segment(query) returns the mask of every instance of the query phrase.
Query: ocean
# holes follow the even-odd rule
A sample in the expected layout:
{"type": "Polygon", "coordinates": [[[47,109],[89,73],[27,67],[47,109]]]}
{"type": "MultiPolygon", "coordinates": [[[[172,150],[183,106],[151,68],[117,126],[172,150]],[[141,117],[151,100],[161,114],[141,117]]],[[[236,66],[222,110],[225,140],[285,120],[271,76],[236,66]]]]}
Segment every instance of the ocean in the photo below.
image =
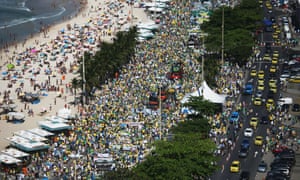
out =
{"type": "Polygon", "coordinates": [[[17,42],[23,40],[40,31],[42,27],[44,27],[52,25],[78,13],[80,8],[80,0],[0,0],[0,47],[17,42]]]}

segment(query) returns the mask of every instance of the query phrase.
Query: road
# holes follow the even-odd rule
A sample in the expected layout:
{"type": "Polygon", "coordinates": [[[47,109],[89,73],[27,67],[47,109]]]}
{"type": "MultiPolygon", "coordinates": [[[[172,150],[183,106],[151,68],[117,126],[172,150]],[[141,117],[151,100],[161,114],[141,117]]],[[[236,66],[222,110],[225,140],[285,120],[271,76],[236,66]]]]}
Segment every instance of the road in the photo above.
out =
{"type": "MultiPolygon", "coordinates": [[[[267,116],[269,113],[266,108],[264,103],[260,106],[253,105],[252,96],[246,95],[240,95],[239,100],[242,104],[246,104],[245,111],[245,115],[242,111],[240,116],[243,123],[243,127],[239,130],[234,148],[226,155],[220,160],[219,165],[222,168],[214,174],[211,178],[213,180],[236,180],[240,178],[240,173],[230,173],[230,166],[233,160],[239,160],[241,164],[241,168],[240,172],[245,171],[250,172],[250,179],[261,179],[263,178],[261,174],[257,172],[258,165],[263,159],[262,146],[256,146],[254,143],[254,138],[258,135],[264,137],[267,135],[267,130],[270,126],[269,124],[265,125],[259,124],[255,131],[253,136],[250,140],[250,147],[249,152],[247,158],[239,158],[239,152],[241,143],[245,138],[243,134],[244,129],[250,126],[249,122],[252,117],[257,115],[260,120],[262,116],[267,116]],[[255,158],[254,154],[257,150],[258,154],[255,158]],[[250,112],[252,108],[253,112],[250,112]]],[[[253,83],[254,87],[254,95],[257,90],[257,77],[252,78],[249,74],[249,70],[256,69],[257,73],[260,69],[264,71],[264,89],[262,99],[267,100],[269,91],[269,87],[268,83],[270,78],[270,74],[269,70],[271,65],[271,61],[258,60],[252,64],[251,68],[247,70],[247,75],[245,78],[245,82],[249,82],[253,83]]],[[[271,42],[272,46],[272,51],[276,50],[280,53],[279,60],[285,59],[288,55],[286,50],[281,48],[281,46],[274,46],[273,41],[272,32],[263,32],[260,37],[260,40],[266,42],[271,42]]],[[[274,102],[278,102],[280,87],[279,80],[279,76],[281,68],[281,61],[280,61],[274,78],[277,79],[277,93],[274,94],[274,102]]],[[[272,13],[268,13],[265,5],[263,8],[265,17],[269,19],[274,16],[278,21],[282,15],[283,15],[281,11],[273,11],[272,13]]],[[[265,51],[266,51],[264,46],[259,47],[260,53],[260,57],[264,58],[265,51]]],[[[231,133],[229,138],[234,138],[233,132],[231,133]]],[[[283,39],[284,37],[283,33],[281,33],[280,39],[283,39]]],[[[233,129],[233,125],[230,125],[230,128],[233,129]]],[[[271,156],[266,158],[272,158],[271,156]]]]}

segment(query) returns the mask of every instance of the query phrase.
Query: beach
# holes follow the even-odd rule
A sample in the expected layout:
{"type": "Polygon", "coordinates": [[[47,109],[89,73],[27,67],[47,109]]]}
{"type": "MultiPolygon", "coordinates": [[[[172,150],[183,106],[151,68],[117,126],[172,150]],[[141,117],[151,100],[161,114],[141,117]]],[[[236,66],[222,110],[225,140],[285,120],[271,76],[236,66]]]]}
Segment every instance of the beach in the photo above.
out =
{"type": "MultiPolygon", "coordinates": [[[[17,106],[15,110],[19,112],[23,111],[26,116],[24,123],[20,124],[7,123],[4,119],[0,121],[0,135],[2,138],[0,142],[0,149],[3,149],[10,143],[4,138],[12,136],[15,131],[30,129],[38,127],[38,121],[44,120],[45,116],[55,116],[58,110],[65,107],[65,105],[74,100],[74,95],[72,95],[70,91],[66,93],[66,90],[61,98],[58,98],[58,91],[48,91],[47,96],[43,96],[39,104],[27,104],[26,111],[24,108],[25,104],[18,100],[16,90],[21,82],[24,81],[24,85],[23,92],[36,92],[30,84],[30,79],[32,75],[32,72],[25,71],[24,75],[15,82],[11,88],[7,88],[10,81],[1,79],[0,84],[2,88],[1,93],[3,95],[5,90],[11,91],[10,97],[17,106]],[[27,110],[33,109],[34,116],[28,116],[27,110]],[[41,116],[39,114],[43,109],[47,109],[48,111],[45,115],[41,116]],[[51,106],[51,111],[49,110],[51,106]]],[[[42,33],[38,33],[31,38],[20,42],[14,46],[10,46],[7,50],[3,49],[1,52],[1,72],[8,70],[6,66],[8,63],[12,63],[16,65],[15,72],[21,72],[21,66],[17,66],[16,61],[18,53],[31,51],[28,48],[35,49],[33,48],[40,49],[42,44],[51,44],[51,40],[53,41],[59,34],[62,35],[60,31],[63,29],[67,29],[67,25],[82,25],[88,22],[91,18],[95,18],[105,12],[108,0],[100,2],[96,0],[89,0],[88,3],[82,11],[75,17],[50,27],[46,34],[42,33]]],[[[60,89],[66,89],[66,84],[70,83],[71,79],[79,74],[66,73],[64,81],[60,84],[62,74],[55,77],[51,76],[52,83],[60,89]]],[[[143,9],[137,8],[133,8],[133,16],[138,17],[134,22],[135,24],[139,21],[147,22],[149,20],[143,9]]],[[[45,82],[48,78],[48,75],[43,72],[45,70],[45,66],[40,68],[41,72],[35,77],[39,83],[45,82]]],[[[41,62],[32,62],[29,69],[38,69],[41,62]]],[[[100,36],[102,41],[111,41],[112,36],[102,35],[100,36]]],[[[68,65],[77,60],[70,53],[68,56],[68,65]]],[[[125,2],[124,13],[130,13],[131,9],[125,2]]],[[[50,61],[50,67],[53,67],[54,72],[59,69],[55,67],[55,62],[50,61]]],[[[70,106],[74,114],[78,112],[76,107],[70,106]]],[[[63,58],[59,54],[57,58],[63,58]]],[[[37,56],[39,54],[33,54],[33,56],[37,56]]],[[[118,25],[114,25],[116,29],[118,25]]],[[[132,22],[126,22],[129,24],[132,22]]]]}

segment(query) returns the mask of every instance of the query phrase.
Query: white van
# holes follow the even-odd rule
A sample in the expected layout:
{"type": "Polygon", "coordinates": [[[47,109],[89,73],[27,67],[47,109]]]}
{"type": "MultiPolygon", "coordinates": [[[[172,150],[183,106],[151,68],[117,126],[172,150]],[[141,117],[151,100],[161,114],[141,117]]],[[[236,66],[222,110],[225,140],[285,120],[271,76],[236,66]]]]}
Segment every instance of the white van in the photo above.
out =
{"type": "Polygon", "coordinates": [[[290,32],[289,26],[290,25],[286,24],[284,26],[284,32],[290,32]]]}
{"type": "Polygon", "coordinates": [[[293,38],[291,37],[291,33],[289,32],[286,33],[286,38],[289,39],[293,38]]]}
{"type": "Polygon", "coordinates": [[[281,106],[285,104],[289,105],[293,104],[293,99],[290,97],[286,97],[284,98],[280,98],[278,101],[278,105],[281,106]]]}

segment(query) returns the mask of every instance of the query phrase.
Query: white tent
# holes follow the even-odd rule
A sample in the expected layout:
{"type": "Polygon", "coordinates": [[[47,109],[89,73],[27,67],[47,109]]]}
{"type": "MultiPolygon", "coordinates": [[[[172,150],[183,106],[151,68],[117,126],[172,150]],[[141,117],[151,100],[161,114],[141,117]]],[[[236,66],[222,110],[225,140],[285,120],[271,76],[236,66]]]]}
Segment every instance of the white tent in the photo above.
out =
{"type": "Polygon", "coordinates": [[[200,88],[197,90],[191,93],[186,94],[183,98],[182,97],[181,103],[185,103],[188,102],[189,98],[192,96],[196,97],[201,96],[203,96],[204,99],[209,101],[215,103],[223,104],[225,102],[226,96],[227,95],[218,94],[211,89],[207,84],[204,80],[200,88]]]}

